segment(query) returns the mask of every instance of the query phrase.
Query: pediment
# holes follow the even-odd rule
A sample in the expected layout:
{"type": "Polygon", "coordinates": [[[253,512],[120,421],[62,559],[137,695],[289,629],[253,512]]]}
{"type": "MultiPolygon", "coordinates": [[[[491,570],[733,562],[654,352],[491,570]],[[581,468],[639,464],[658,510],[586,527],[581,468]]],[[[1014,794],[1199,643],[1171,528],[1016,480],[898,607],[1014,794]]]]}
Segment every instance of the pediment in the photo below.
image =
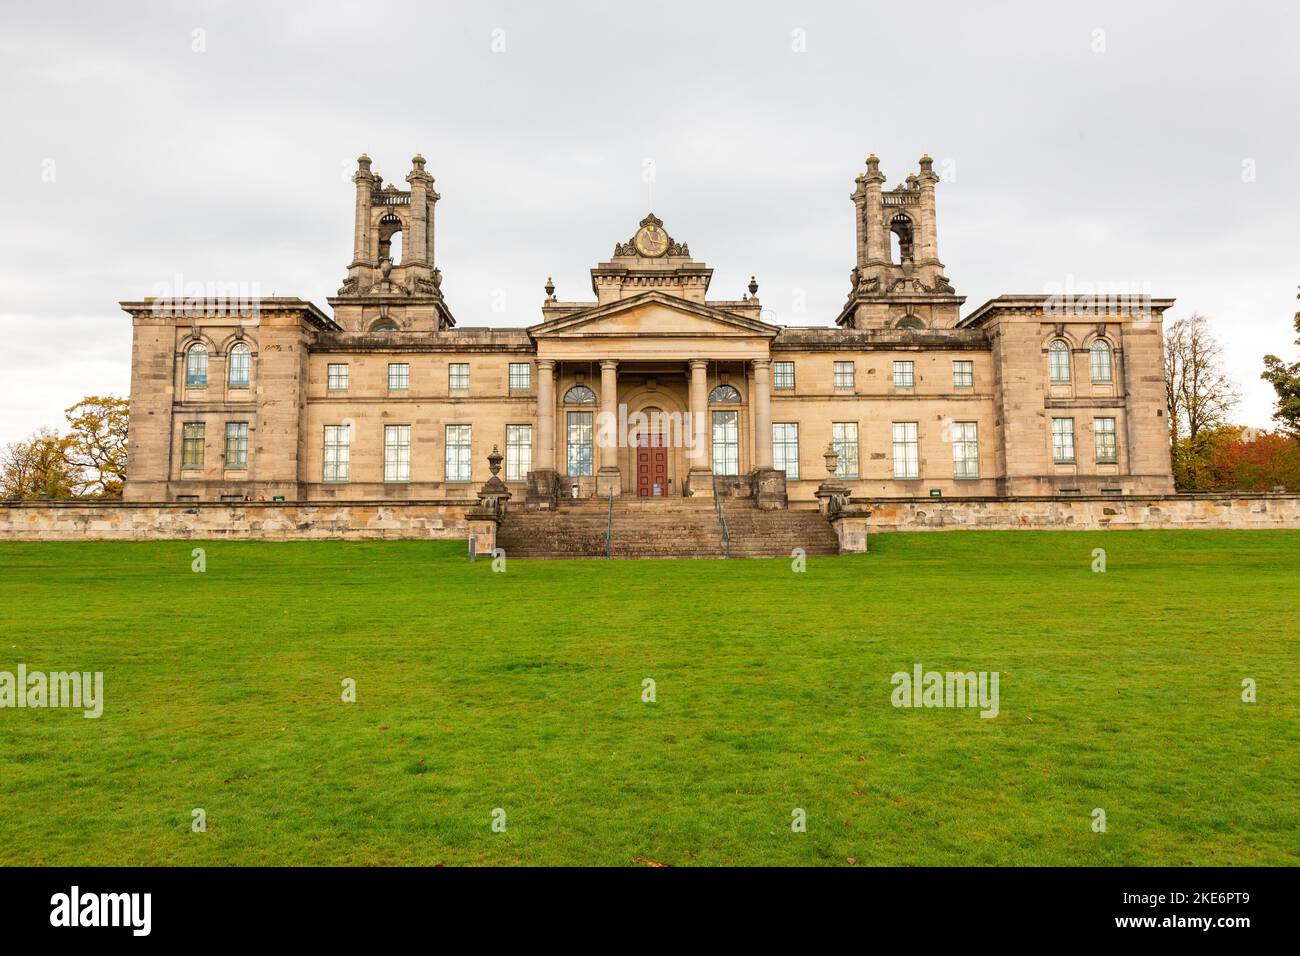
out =
{"type": "Polygon", "coordinates": [[[601,305],[530,327],[527,332],[535,339],[542,338],[656,336],[689,336],[774,337],[779,330],[776,326],[707,305],[654,290],[614,302],[601,305]]]}

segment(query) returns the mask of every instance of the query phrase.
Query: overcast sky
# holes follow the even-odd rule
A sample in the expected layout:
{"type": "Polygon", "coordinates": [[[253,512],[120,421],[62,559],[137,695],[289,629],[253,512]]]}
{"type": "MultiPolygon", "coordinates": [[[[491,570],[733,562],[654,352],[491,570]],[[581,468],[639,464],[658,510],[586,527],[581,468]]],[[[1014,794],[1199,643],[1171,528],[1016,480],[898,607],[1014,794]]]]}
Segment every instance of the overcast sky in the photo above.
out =
{"type": "Polygon", "coordinates": [[[1281,3],[1088,3],[1067,11],[1045,3],[498,3],[237,4],[204,2],[6,4],[0,16],[0,319],[1,443],[63,421],[62,410],[85,394],[129,391],[130,319],[116,305],[176,282],[227,282],[324,304],[343,279],[351,252],[354,157],[365,150],[382,176],[401,185],[417,150],[438,182],[437,247],[447,300],[462,326],[535,324],[548,274],[562,299],[591,297],[589,269],[630,236],[649,208],[715,272],[711,296],[737,299],[754,273],[771,322],[829,325],[845,299],[853,257],[852,182],[873,150],[893,187],[927,151],[948,180],[938,186],[939,255],[968,312],[995,295],[1090,283],[1177,298],[1171,318],[1199,311],[1212,317],[1244,396],[1237,419],[1267,426],[1273,393],[1258,377],[1265,352],[1296,358],[1292,323],[1300,274],[1300,14],[1281,3]]]}

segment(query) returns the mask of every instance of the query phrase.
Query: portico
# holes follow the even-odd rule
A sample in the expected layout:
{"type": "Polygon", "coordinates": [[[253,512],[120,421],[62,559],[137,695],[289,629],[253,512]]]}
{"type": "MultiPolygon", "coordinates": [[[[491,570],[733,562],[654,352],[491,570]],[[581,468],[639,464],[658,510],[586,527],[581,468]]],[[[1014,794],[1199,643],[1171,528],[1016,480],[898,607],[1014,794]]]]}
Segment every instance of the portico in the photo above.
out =
{"type": "Polygon", "coordinates": [[[528,330],[538,351],[538,433],[534,469],[563,471],[569,479],[591,477],[593,482],[579,482],[585,493],[603,497],[631,493],[675,495],[712,494],[712,475],[734,475],[771,465],[770,422],[770,343],[779,330],[767,323],[652,290],[603,305],[570,310],[528,330]],[[638,445],[666,449],[666,481],[647,483],[637,469],[658,460],[657,454],[636,454],[638,445]],[[728,384],[738,397],[716,413],[709,407],[710,390],[728,384]],[[714,441],[738,445],[724,462],[714,462],[714,441]],[[588,431],[591,435],[594,475],[583,475],[588,431]]]}

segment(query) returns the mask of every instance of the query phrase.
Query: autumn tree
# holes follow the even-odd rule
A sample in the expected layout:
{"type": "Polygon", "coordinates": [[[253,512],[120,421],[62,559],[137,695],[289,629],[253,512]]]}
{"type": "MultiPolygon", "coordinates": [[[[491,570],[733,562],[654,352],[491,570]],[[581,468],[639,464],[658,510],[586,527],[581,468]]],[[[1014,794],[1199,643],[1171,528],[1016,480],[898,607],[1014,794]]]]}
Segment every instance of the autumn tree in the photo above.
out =
{"type": "MultiPolygon", "coordinates": [[[[1265,371],[1260,376],[1272,385],[1278,396],[1274,418],[1295,436],[1300,437],[1300,361],[1285,364],[1279,357],[1270,354],[1264,357],[1265,371]]],[[[1300,312],[1296,312],[1294,323],[1295,331],[1300,335],[1300,312]]],[[[1300,336],[1295,343],[1300,346],[1300,336]]]]}
{"type": "Polygon", "coordinates": [[[78,495],[104,497],[121,497],[126,471],[129,402],[125,399],[109,395],[87,397],[65,411],[70,431],[66,437],[68,461],[82,479],[76,491],[78,495]]]}
{"type": "Polygon", "coordinates": [[[1170,415],[1171,445],[1175,477],[1181,488],[1202,488],[1195,463],[1179,459],[1190,454],[1200,456],[1205,452],[1206,432],[1225,427],[1227,414],[1238,401],[1239,392],[1224,368],[1222,347],[1212,333],[1208,318],[1196,313],[1175,321],[1164,330],[1164,369],[1167,401],[1170,415]]]}
{"type": "Polygon", "coordinates": [[[81,480],[78,469],[70,463],[68,456],[68,440],[47,429],[42,429],[26,440],[8,444],[0,453],[0,497],[11,499],[67,498],[74,494],[81,480]]]}

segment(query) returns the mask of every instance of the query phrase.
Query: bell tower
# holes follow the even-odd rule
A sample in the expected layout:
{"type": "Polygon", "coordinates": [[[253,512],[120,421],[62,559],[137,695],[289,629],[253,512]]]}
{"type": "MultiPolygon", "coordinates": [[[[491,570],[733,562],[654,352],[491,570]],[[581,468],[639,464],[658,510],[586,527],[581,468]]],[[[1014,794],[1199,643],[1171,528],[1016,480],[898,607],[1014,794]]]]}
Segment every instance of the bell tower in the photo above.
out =
{"type": "Polygon", "coordinates": [[[441,271],[436,267],[434,211],[440,196],[433,188],[434,178],[425,170],[426,160],[418,153],[412,159],[412,171],[405,177],[410,190],[400,190],[371,170],[371,158],[363,153],[357,160],[353,251],[346,277],[336,296],[328,300],[340,325],[351,333],[416,332],[439,332],[456,325],[441,293],[441,271]]]}
{"type": "Polygon", "coordinates": [[[937,250],[935,185],[940,179],[933,171],[933,160],[926,154],[919,159],[920,174],[911,174],[892,190],[883,189],[887,177],[880,171],[878,158],[873,154],[866,159],[867,172],[856,177],[856,189],[851,197],[855,207],[856,237],[856,263],[852,272],[849,298],[836,321],[843,328],[916,330],[954,327],[964,298],[957,295],[945,275],[937,250]]]}

